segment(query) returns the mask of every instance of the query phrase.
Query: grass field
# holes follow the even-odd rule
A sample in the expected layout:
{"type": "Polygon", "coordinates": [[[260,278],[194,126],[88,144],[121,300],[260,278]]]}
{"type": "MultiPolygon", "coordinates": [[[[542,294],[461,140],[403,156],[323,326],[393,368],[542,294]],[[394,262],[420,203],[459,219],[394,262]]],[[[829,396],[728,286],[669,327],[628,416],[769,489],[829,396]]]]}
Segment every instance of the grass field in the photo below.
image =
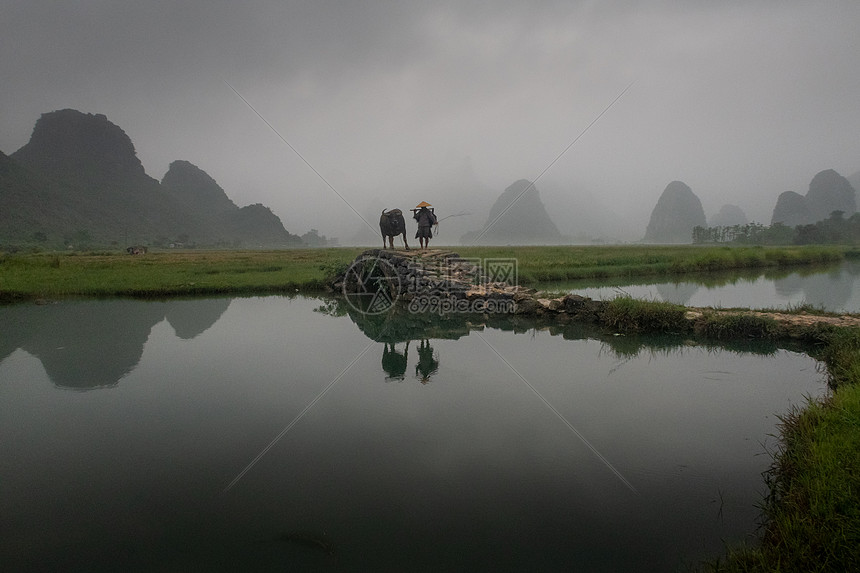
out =
{"type": "Polygon", "coordinates": [[[185,295],[265,293],[320,290],[324,288],[324,278],[338,268],[346,265],[362,250],[345,248],[262,251],[166,251],[131,257],[125,253],[8,255],[0,257],[0,300],[9,300],[70,295],[159,297],[185,295]]]}
{"type": "MultiPolygon", "coordinates": [[[[327,279],[345,268],[363,248],[330,248],[262,251],[166,251],[131,257],[123,252],[10,254],[0,254],[0,302],[72,295],[157,297],[187,295],[264,293],[323,290],[327,279]]],[[[518,262],[519,284],[530,285],[544,281],[590,278],[675,275],[693,272],[809,264],[839,260],[858,251],[842,247],[711,247],[686,246],[560,246],[554,247],[465,247],[452,249],[466,258],[515,258],[518,262]]]]}
{"type": "Polygon", "coordinates": [[[798,264],[809,264],[836,261],[854,252],[846,248],[813,246],[807,247],[749,247],[679,246],[653,246],[625,245],[616,246],[463,247],[455,250],[464,257],[491,258],[517,258],[520,283],[525,284],[563,280],[651,275],[674,275],[694,272],[771,267],[798,264]]]}

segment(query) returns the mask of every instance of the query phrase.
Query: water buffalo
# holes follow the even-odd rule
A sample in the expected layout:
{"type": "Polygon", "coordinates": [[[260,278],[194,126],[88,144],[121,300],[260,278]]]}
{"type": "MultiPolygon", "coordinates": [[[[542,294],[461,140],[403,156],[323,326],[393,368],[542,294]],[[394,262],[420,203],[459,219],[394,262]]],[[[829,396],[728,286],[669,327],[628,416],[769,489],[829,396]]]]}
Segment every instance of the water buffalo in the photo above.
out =
{"type": "Polygon", "coordinates": [[[406,250],[410,250],[406,238],[406,229],[405,220],[400,209],[393,209],[387,212],[383,209],[380,219],[380,228],[383,240],[383,248],[387,248],[386,243],[386,236],[390,244],[390,248],[394,249],[393,241],[394,237],[402,234],[405,247],[406,250]]]}

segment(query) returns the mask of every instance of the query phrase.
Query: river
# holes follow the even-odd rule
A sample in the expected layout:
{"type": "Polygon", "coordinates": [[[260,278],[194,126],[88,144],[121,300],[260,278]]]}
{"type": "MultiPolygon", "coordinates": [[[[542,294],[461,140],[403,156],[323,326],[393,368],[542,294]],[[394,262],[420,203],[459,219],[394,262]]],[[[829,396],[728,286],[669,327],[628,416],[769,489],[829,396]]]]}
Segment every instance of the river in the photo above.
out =
{"type": "Polygon", "coordinates": [[[655,280],[650,277],[636,277],[544,283],[538,288],[556,291],[567,291],[598,300],[605,300],[627,295],[640,299],[662,301],[693,307],[735,308],[740,307],[759,309],[765,308],[784,309],[805,305],[832,312],[860,313],[860,262],[853,259],[832,265],[740,270],[713,273],[685,274],[671,279],[655,280]]]}
{"type": "Polygon", "coordinates": [[[617,336],[574,325],[550,326],[518,318],[415,315],[363,316],[338,299],[269,296],[166,301],[84,300],[0,307],[0,562],[5,570],[302,570],[671,571],[722,553],[725,543],[747,539],[754,531],[779,415],[826,390],[817,362],[795,348],[747,345],[733,348],[700,345],[685,339],[617,336]]]}

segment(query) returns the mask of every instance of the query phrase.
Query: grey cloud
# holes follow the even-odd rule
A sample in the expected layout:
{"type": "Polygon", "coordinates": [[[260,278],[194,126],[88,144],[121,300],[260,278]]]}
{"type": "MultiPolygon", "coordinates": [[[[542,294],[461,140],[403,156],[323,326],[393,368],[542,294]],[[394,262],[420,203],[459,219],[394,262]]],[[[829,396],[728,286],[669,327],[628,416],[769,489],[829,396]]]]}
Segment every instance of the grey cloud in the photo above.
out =
{"type": "MultiPolygon", "coordinates": [[[[860,79],[856,71],[858,3],[738,2],[643,3],[639,2],[348,2],[104,1],[54,2],[10,1],[1,24],[0,148],[8,154],[24,144],[39,113],[66,107],[105,114],[130,134],[150,175],[161,177],[171,159],[187,158],[211,174],[239,204],[262,202],[272,206],[293,232],[312,226],[336,236],[354,217],[225,85],[228,80],[357,207],[421,192],[446,179],[445,170],[468,159],[488,203],[515,179],[535,177],[632,80],[636,85],[544,178],[549,189],[582,190],[644,225],[650,209],[669,180],[682,179],[700,196],[709,215],[726,202],[741,205],[753,219],[765,220],[780,191],[803,190],[816,171],[833,167],[847,176],[860,168],[860,112],[855,108],[860,79]]],[[[559,192],[552,198],[561,210],[577,202],[559,192]]]]}

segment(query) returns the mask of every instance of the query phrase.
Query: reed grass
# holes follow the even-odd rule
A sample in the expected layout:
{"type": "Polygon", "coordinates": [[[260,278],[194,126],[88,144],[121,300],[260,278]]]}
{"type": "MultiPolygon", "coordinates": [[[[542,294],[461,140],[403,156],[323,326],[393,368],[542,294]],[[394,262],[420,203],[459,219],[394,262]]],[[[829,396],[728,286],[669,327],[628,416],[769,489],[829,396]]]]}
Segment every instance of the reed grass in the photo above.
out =
{"type": "Polygon", "coordinates": [[[728,313],[706,312],[697,325],[697,329],[700,334],[713,339],[722,340],[754,339],[761,340],[770,340],[783,336],[783,330],[775,320],[771,318],[744,313],[728,313]]]}
{"type": "Polygon", "coordinates": [[[686,310],[683,306],[657,301],[646,301],[638,300],[628,296],[620,296],[607,302],[602,312],[601,322],[607,327],[622,333],[676,333],[683,332],[689,329],[685,316],[686,310]]]}

